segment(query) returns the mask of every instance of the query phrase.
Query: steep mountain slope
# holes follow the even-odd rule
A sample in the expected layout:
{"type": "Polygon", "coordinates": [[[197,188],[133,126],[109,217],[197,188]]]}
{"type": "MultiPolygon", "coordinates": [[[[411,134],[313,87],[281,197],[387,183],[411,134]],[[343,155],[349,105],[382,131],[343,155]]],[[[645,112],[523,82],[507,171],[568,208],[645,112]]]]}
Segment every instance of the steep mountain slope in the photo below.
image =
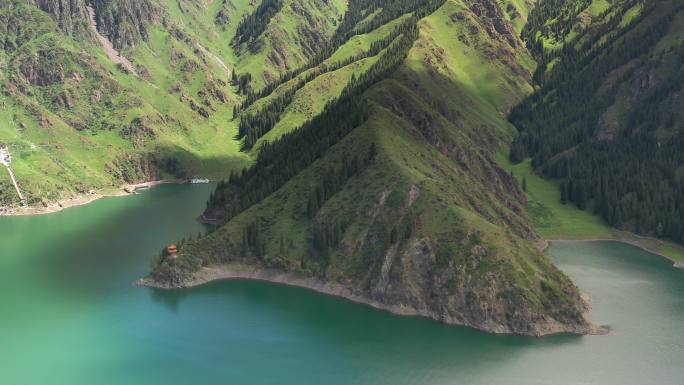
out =
{"type": "Polygon", "coordinates": [[[517,162],[529,155],[535,168],[548,177],[560,179],[562,188],[562,201],[595,211],[610,224],[622,229],[683,242],[684,238],[684,186],[681,172],[684,161],[682,149],[684,106],[681,95],[684,90],[684,5],[678,1],[645,1],[625,0],[597,5],[597,1],[578,1],[565,3],[576,12],[566,12],[552,24],[543,21],[555,16],[549,10],[558,10],[556,2],[542,1],[530,20],[525,32],[542,64],[535,77],[540,84],[538,91],[512,112],[511,120],[522,132],[511,150],[511,159],[517,162]]]}
{"type": "MultiPolygon", "coordinates": [[[[91,37],[91,33],[88,23],[86,3],[84,0],[75,0],[71,1],[63,0],[29,0],[28,3],[36,6],[50,15],[55,21],[63,32],[68,35],[72,35],[81,38],[86,38],[91,37]]],[[[7,1],[3,1],[2,8],[15,7],[20,3],[7,1]]],[[[14,25],[19,26],[18,22],[14,25]]]]}
{"type": "MultiPolygon", "coordinates": [[[[281,10],[252,46],[231,47],[240,20],[249,18],[260,4],[249,0],[148,0],[138,1],[86,0],[0,0],[0,81],[3,91],[0,97],[0,143],[8,145],[13,156],[13,168],[30,206],[39,206],[63,199],[81,196],[100,189],[163,178],[208,177],[217,179],[249,165],[250,155],[239,152],[239,143],[234,140],[237,127],[229,122],[240,97],[234,79],[244,65],[251,68],[255,79],[248,87],[264,85],[264,78],[278,77],[292,66],[299,65],[330,37],[344,10],[344,2],[315,2],[303,0],[285,1],[281,10]],[[288,52],[287,64],[274,59],[275,52],[288,52]]],[[[0,173],[0,206],[16,207],[19,203],[6,173],[0,173]]]]}
{"type": "MultiPolygon", "coordinates": [[[[36,1],[37,7],[23,1],[5,0],[0,5],[3,47],[0,57],[3,68],[0,80],[3,85],[0,142],[8,144],[14,156],[13,166],[30,205],[85,193],[90,190],[170,176],[177,177],[196,175],[220,176],[225,168],[245,166],[246,160],[229,141],[232,133],[216,124],[230,114],[232,90],[226,85],[231,75],[198,50],[196,41],[180,32],[159,4],[146,6],[144,2],[136,2],[136,7],[124,7],[123,2],[92,2],[97,25],[93,27],[85,2],[36,1]],[[105,39],[112,39],[110,49],[124,49],[122,53],[135,68],[133,73],[109,58],[97,37],[98,32],[105,39]]],[[[18,204],[5,174],[0,179],[0,198],[3,206],[18,204]]]]}
{"type": "Polygon", "coordinates": [[[418,314],[448,323],[467,325],[492,332],[537,335],[562,332],[587,333],[594,329],[581,315],[587,309],[576,288],[534,245],[539,240],[525,214],[525,197],[514,178],[496,165],[492,155],[512,141],[516,130],[504,119],[510,109],[530,93],[534,64],[517,35],[522,23],[512,24],[510,20],[526,17],[527,8],[491,0],[418,0],[409,2],[350,0],[344,20],[321,57],[262,91],[249,93],[246,100],[236,111],[240,113],[238,134],[257,157],[255,165],[220,184],[210,200],[204,219],[214,223],[216,230],[198,240],[184,241],[178,259],[168,259],[162,254],[146,284],[163,287],[181,287],[201,281],[218,271],[225,276],[280,276],[295,282],[404,314],[418,314]]]}

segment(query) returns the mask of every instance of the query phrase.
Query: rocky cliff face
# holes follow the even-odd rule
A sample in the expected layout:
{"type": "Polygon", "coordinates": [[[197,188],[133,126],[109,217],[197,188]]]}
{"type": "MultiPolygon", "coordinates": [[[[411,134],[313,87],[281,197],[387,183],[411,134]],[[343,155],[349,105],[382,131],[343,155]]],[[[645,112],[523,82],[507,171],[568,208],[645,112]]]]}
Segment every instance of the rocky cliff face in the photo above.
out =
{"type": "Polygon", "coordinates": [[[50,15],[57,23],[65,34],[80,37],[85,37],[90,35],[88,25],[88,16],[85,0],[27,0],[31,3],[37,6],[42,10],[50,15]]]}
{"type": "Polygon", "coordinates": [[[499,4],[493,0],[468,1],[470,11],[474,13],[491,38],[505,38],[512,48],[517,49],[522,47],[520,39],[514,28],[504,15],[504,13],[499,4]]]}
{"type": "Polygon", "coordinates": [[[65,34],[78,38],[93,38],[89,24],[88,6],[92,6],[95,12],[96,20],[99,32],[111,40],[115,48],[119,50],[134,46],[148,37],[148,27],[149,23],[161,24],[164,14],[162,7],[152,0],[131,1],[107,0],[29,0],[29,4],[33,4],[51,16],[65,34]]]}
{"type": "Polygon", "coordinates": [[[164,19],[164,9],[158,4],[150,0],[93,0],[92,5],[95,11],[97,26],[100,33],[109,39],[117,50],[123,50],[127,48],[136,46],[139,42],[148,38],[148,26],[151,24],[161,24],[164,19]]]}

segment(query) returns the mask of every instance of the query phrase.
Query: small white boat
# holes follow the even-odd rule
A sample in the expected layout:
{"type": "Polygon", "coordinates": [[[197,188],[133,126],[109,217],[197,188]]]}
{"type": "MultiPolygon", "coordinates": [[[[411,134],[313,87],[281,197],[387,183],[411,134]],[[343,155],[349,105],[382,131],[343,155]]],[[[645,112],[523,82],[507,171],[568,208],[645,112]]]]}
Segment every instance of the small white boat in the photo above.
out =
{"type": "Polygon", "coordinates": [[[206,184],[210,183],[210,180],[208,179],[191,179],[190,182],[190,184],[206,184]]]}

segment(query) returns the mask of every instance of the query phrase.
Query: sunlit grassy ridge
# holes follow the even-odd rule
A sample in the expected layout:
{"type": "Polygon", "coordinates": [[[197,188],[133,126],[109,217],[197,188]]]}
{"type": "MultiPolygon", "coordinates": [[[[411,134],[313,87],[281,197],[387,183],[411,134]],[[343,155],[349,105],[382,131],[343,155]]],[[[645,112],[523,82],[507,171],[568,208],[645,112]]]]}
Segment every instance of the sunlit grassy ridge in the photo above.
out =
{"type": "MultiPolygon", "coordinates": [[[[490,36],[482,20],[471,13],[468,4],[453,0],[420,22],[421,36],[409,54],[402,69],[394,76],[397,81],[389,80],[376,85],[367,94],[374,104],[374,113],[365,125],[338,145],[346,150],[334,150],[276,193],[229,222],[221,232],[221,242],[228,241],[235,246],[245,229],[258,217],[266,222],[266,253],[276,259],[268,263],[295,265],[305,262],[311,235],[311,221],[301,215],[318,182],[330,168],[336,168],[349,157],[366,152],[368,142],[377,143],[382,164],[376,172],[374,166],[355,177],[322,208],[315,222],[324,222],[346,217],[360,207],[366,212],[378,203],[377,198],[385,194],[401,196],[417,185],[426,195],[435,194],[437,201],[451,201],[453,206],[443,207],[427,215],[433,208],[418,206],[427,219],[423,222],[425,233],[437,239],[452,231],[452,235],[466,228],[486,235],[488,244],[511,255],[520,255],[519,249],[528,240],[515,238],[521,233],[530,234],[526,215],[500,206],[501,196],[490,200],[491,188],[486,181],[471,178],[484,170],[469,170],[455,177],[448,172],[448,158],[442,167],[438,165],[439,154],[420,151],[421,144],[404,135],[416,128],[412,119],[434,109],[445,115],[448,136],[462,145],[482,148],[500,154],[516,131],[505,119],[507,112],[525,95],[532,91],[528,76],[537,65],[524,49],[504,49],[512,36],[490,36]],[[285,260],[281,260],[283,243],[290,245],[285,260]],[[453,222],[460,222],[464,226],[447,229],[453,222]],[[398,98],[414,94],[415,98],[398,98]],[[439,101],[431,98],[440,94],[439,101]],[[427,164],[420,159],[431,159],[427,164]],[[499,222],[502,217],[510,221],[499,222]]],[[[513,166],[500,155],[496,155],[496,161],[505,170],[526,181],[529,201],[526,207],[536,231],[544,238],[611,238],[616,233],[593,214],[559,202],[557,185],[532,174],[529,163],[513,166]]],[[[299,89],[273,129],[260,140],[270,142],[297,128],[321,112],[326,104],[336,98],[352,76],[359,76],[372,64],[373,57],[318,76],[299,89]]],[[[408,14],[367,34],[354,36],[324,62],[331,64],[367,50],[372,42],[385,36],[408,14]]],[[[357,222],[352,218],[343,242],[356,242],[375,226],[389,228],[402,219],[394,216],[378,223],[357,222]]],[[[516,2],[505,2],[507,17],[519,33],[527,16],[527,9],[516,2]]],[[[254,103],[248,111],[257,111],[287,90],[308,74],[311,70],[284,84],[269,96],[254,103]]],[[[360,256],[333,254],[332,258],[345,267],[359,269],[360,256]]],[[[598,19],[608,10],[606,2],[594,1],[584,12],[598,19]]],[[[379,245],[375,253],[384,250],[379,245]]],[[[258,153],[258,144],[252,152],[258,153]]]]}
{"type": "Polygon", "coordinates": [[[265,135],[260,141],[276,139],[282,135],[290,131],[299,127],[304,123],[322,112],[327,103],[337,99],[353,75],[359,75],[365,72],[374,62],[376,58],[372,58],[363,59],[335,71],[324,74],[311,81],[298,91],[294,99],[272,131],[265,135]]]}
{"type": "Polygon", "coordinates": [[[236,64],[237,72],[242,73],[249,73],[253,75],[253,87],[257,89],[263,86],[267,82],[276,80],[281,73],[297,68],[305,64],[316,52],[324,47],[325,43],[333,34],[346,9],[347,2],[343,0],[332,0],[328,2],[323,2],[315,0],[285,0],[281,11],[272,19],[264,32],[252,46],[259,47],[256,53],[246,46],[239,48],[236,64]]]}
{"type": "MultiPolygon", "coordinates": [[[[73,38],[62,33],[49,15],[27,4],[2,9],[11,19],[21,13],[24,33],[16,50],[2,53],[6,69],[1,75],[8,93],[2,96],[3,118],[0,124],[0,141],[9,145],[14,157],[13,167],[31,205],[84,193],[91,190],[154,178],[189,176],[220,178],[229,170],[245,167],[248,163],[247,156],[238,152],[239,146],[232,139],[235,134],[224,123],[231,116],[236,97],[228,83],[232,51],[220,42],[232,33],[217,27],[213,21],[221,1],[213,1],[206,10],[184,2],[182,12],[176,2],[167,1],[168,23],[165,27],[149,25],[150,38],[123,52],[137,68],[138,76],[126,73],[113,64],[94,40],[73,38]],[[44,74],[32,80],[26,78],[34,62],[44,74]],[[200,115],[199,107],[207,111],[208,119],[200,115]],[[51,73],[55,74],[56,80],[45,80],[51,73]]],[[[17,204],[4,171],[0,180],[3,205],[17,204]]]]}
{"type": "MultiPolygon", "coordinates": [[[[126,73],[108,59],[95,40],[71,38],[64,34],[50,17],[33,6],[22,5],[36,20],[26,20],[27,30],[37,31],[29,43],[20,48],[34,55],[47,38],[52,48],[64,47],[63,55],[47,65],[57,67],[71,56],[86,55],[90,62],[77,62],[66,75],[89,79],[93,70],[106,80],[107,90],[92,83],[64,82],[45,87],[29,84],[29,88],[44,94],[47,98],[34,100],[17,94],[3,98],[6,108],[0,139],[12,146],[15,157],[14,167],[33,205],[41,199],[53,200],[105,187],[114,187],[123,183],[154,178],[189,176],[219,178],[249,165],[250,155],[239,152],[240,145],[235,139],[237,125],[232,113],[233,107],[242,98],[230,84],[232,72],[253,74],[252,88],[257,89],[286,71],[304,65],[314,52],[330,38],[347,8],[347,1],[334,1],[324,4],[307,0],[287,1],[255,43],[234,49],[230,44],[239,20],[255,10],[256,4],[247,0],[231,1],[215,0],[200,4],[186,1],[154,0],[162,11],[161,24],[149,23],[147,38],[122,53],[135,65],[138,76],[126,73]],[[54,107],[54,102],[65,91],[75,105],[54,107]],[[111,96],[110,100],[92,103],[96,95],[111,96]],[[219,14],[225,16],[229,22],[219,23],[219,14]],[[85,129],[73,130],[75,120],[85,129]],[[315,31],[317,35],[309,36],[306,31],[315,31]]],[[[300,89],[275,128],[262,140],[274,140],[320,113],[327,102],[335,99],[353,76],[361,76],[376,59],[369,57],[317,77],[300,89]]],[[[383,39],[408,18],[408,13],[367,33],[353,36],[323,63],[330,65],[367,51],[373,42],[383,39]]],[[[490,97],[483,81],[493,73],[454,68],[470,75],[461,77],[461,81],[486,99],[490,97]]],[[[2,193],[4,204],[15,204],[7,177],[3,174],[2,193]]],[[[2,52],[3,61],[12,74],[18,53],[2,52]]],[[[516,3],[515,17],[518,21],[527,11],[516,3]]],[[[471,62],[467,53],[457,59],[468,66],[471,62]]],[[[358,26],[371,22],[374,16],[369,14],[358,26]]],[[[521,62],[530,67],[529,59],[520,56],[521,62]]],[[[270,99],[256,102],[256,108],[270,99]]],[[[14,79],[24,76],[15,71],[14,79]]]]}
{"type": "MultiPolygon", "coordinates": [[[[236,51],[229,45],[239,21],[255,7],[254,2],[216,0],[200,3],[187,1],[151,0],[161,14],[153,18],[163,22],[149,22],[145,39],[122,52],[136,67],[137,76],[127,73],[110,61],[86,27],[78,36],[66,35],[51,17],[34,6],[10,0],[16,7],[3,7],[2,12],[15,18],[21,14],[22,35],[15,40],[24,44],[13,51],[2,51],[0,59],[4,69],[2,79],[13,94],[0,96],[4,118],[0,126],[0,142],[8,144],[14,156],[13,168],[32,206],[41,200],[52,201],[123,183],[178,176],[220,178],[249,165],[249,155],[239,151],[240,145],[235,139],[237,126],[231,123],[233,107],[241,98],[230,84],[233,71],[248,71],[254,74],[254,87],[262,86],[265,76],[276,77],[287,69],[304,63],[316,48],[312,43],[325,44],[346,7],[346,1],[333,1],[324,5],[314,1],[290,1],[259,40],[259,51],[244,47],[236,51]],[[51,60],[39,59],[46,72],[63,72],[65,77],[49,85],[38,84],[39,79],[30,80],[23,89],[16,85],[26,81],[19,67],[33,55],[51,55],[51,60]],[[273,58],[274,52],[290,54],[284,66],[273,58]],[[306,31],[320,33],[307,39],[306,31]],[[42,96],[33,99],[32,92],[42,96]]],[[[3,205],[18,204],[5,172],[0,177],[0,195],[3,205]]],[[[86,19],[77,21],[87,25],[86,19]]]]}

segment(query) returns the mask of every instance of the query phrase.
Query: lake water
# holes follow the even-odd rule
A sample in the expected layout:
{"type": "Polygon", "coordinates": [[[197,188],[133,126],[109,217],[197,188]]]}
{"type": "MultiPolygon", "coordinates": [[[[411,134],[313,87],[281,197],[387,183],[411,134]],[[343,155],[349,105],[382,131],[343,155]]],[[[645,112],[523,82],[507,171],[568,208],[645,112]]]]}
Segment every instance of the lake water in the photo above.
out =
{"type": "Polygon", "coordinates": [[[150,258],[165,244],[204,230],[194,219],[201,212],[212,186],[162,186],[138,196],[106,199],[47,216],[0,218],[0,384],[17,385],[170,384],[381,384],[460,384],[469,385],[600,384],[604,385],[684,384],[684,271],[672,269],[668,262],[630,246],[609,242],[556,244],[549,250],[554,261],[585,291],[591,294],[595,306],[590,318],[613,329],[612,336],[559,336],[540,339],[491,335],[460,327],[449,327],[422,319],[399,317],[302,289],[248,281],[223,281],[186,291],[166,292],[132,286],[132,281],[148,272],[150,258]]]}

